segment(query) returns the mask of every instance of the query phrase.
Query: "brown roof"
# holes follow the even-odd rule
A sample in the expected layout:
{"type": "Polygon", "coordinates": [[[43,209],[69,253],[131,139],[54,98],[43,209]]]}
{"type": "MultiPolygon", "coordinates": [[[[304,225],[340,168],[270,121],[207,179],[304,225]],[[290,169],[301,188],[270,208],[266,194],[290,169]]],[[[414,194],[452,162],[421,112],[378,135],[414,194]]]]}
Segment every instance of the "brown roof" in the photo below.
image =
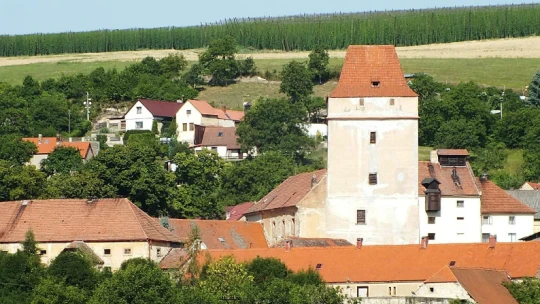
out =
{"type": "Polygon", "coordinates": [[[228,150],[238,149],[242,148],[238,142],[238,137],[236,134],[236,127],[205,126],[202,140],[199,146],[203,146],[207,147],[212,146],[226,146],[228,150]]]}
{"type": "Polygon", "coordinates": [[[293,237],[289,237],[281,241],[272,247],[277,247],[284,248],[286,245],[286,243],[289,239],[292,243],[292,246],[296,248],[297,247],[325,247],[348,246],[354,246],[346,240],[342,239],[320,238],[307,238],[293,237]]]}
{"type": "Polygon", "coordinates": [[[238,221],[209,220],[168,219],[172,229],[171,231],[176,234],[179,239],[188,240],[193,227],[197,225],[200,235],[200,240],[205,244],[208,249],[228,249],[253,248],[268,248],[262,224],[254,222],[238,221]]]}
{"type": "Polygon", "coordinates": [[[235,221],[240,220],[244,215],[246,211],[250,209],[254,204],[254,202],[247,202],[234,206],[230,206],[226,208],[226,210],[229,214],[229,218],[226,220],[235,221]]]}
{"type": "Polygon", "coordinates": [[[39,138],[23,138],[23,140],[31,142],[36,145],[38,150],[37,154],[50,154],[55,148],[59,146],[68,147],[72,147],[79,150],[80,154],[82,158],[86,158],[89,151],[92,151],[91,144],[90,142],[61,142],[57,145],[57,137],[42,137],[41,145],[39,142],[39,138]]]}
{"type": "Polygon", "coordinates": [[[522,213],[531,214],[535,214],[537,211],[523,203],[499,187],[494,182],[487,180],[478,182],[482,189],[481,204],[481,214],[517,214],[522,213]]]}
{"type": "Polygon", "coordinates": [[[501,283],[510,281],[505,271],[497,270],[480,269],[460,268],[452,268],[451,270],[461,285],[475,301],[476,303],[483,304],[519,304],[512,296],[506,287],[501,283]]]}
{"type": "Polygon", "coordinates": [[[144,106],[146,108],[151,112],[153,116],[173,118],[177,115],[176,114],[183,104],[178,102],[164,101],[152,100],[142,99],[138,99],[144,106]]]}
{"type": "Polygon", "coordinates": [[[352,282],[365,282],[424,281],[454,260],[456,267],[469,267],[506,270],[512,278],[521,278],[536,275],[540,262],[540,242],[517,242],[515,243],[497,243],[495,248],[489,248],[488,243],[456,244],[429,244],[426,249],[421,249],[419,245],[391,245],[371,246],[365,245],[359,250],[355,246],[343,247],[293,248],[288,252],[282,248],[227,250],[208,250],[208,254],[215,260],[225,256],[233,255],[239,262],[249,261],[257,257],[271,257],[278,258],[294,271],[305,269],[321,264],[320,273],[324,280],[329,283],[344,282],[348,279],[352,282]]]}
{"type": "Polygon", "coordinates": [[[187,261],[189,257],[189,253],[183,248],[173,248],[160,262],[160,267],[163,269],[177,269],[184,265],[187,261]]]}
{"type": "Polygon", "coordinates": [[[467,161],[467,167],[455,167],[459,180],[459,184],[455,183],[452,177],[452,173],[454,167],[444,167],[437,164],[433,164],[428,161],[420,161],[418,165],[418,171],[419,195],[422,195],[425,188],[421,183],[423,179],[431,177],[436,178],[441,183],[439,187],[443,196],[479,196],[480,194],[479,188],[476,183],[476,179],[467,161]],[[430,169],[430,164],[431,166],[431,172],[430,169]]]}
{"type": "Polygon", "coordinates": [[[317,185],[325,175],[326,177],[326,169],[312,172],[303,173],[290,177],[260,200],[251,208],[245,214],[268,210],[296,206],[312,189],[312,177],[315,176],[317,185]]]}
{"type": "Polygon", "coordinates": [[[343,67],[337,87],[331,92],[330,97],[337,98],[360,97],[416,97],[417,95],[407,84],[394,46],[390,45],[377,45],[373,46],[361,45],[350,45],[347,50],[343,67]],[[372,86],[375,81],[379,82],[379,86],[372,86]]]}
{"type": "Polygon", "coordinates": [[[437,152],[438,155],[447,156],[467,156],[469,155],[468,150],[464,149],[438,149],[437,152]]]}
{"type": "Polygon", "coordinates": [[[150,240],[172,242],[179,242],[178,237],[160,225],[149,216],[127,199],[100,199],[88,204],[88,200],[76,199],[29,200],[25,206],[22,201],[0,202],[0,243],[16,243],[24,241],[27,230],[32,229],[38,242],[62,242],[83,241],[87,242],[96,241],[108,242],[117,241],[143,241],[150,240]]]}

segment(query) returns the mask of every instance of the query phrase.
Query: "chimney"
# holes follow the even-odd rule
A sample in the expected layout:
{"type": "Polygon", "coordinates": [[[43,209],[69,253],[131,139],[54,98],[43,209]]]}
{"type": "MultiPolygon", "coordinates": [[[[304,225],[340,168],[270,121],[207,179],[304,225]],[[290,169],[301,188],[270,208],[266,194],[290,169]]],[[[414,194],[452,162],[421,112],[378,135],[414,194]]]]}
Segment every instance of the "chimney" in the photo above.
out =
{"type": "Polygon", "coordinates": [[[315,174],[313,174],[311,180],[311,186],[312,188],[315,187],[316,183],[317,183],[317,179],[315,174]]]}
{"type": "Polygon", "coordinates": [[[179,99],[175,102],[182,104],[183,104],[183,100],[179,99]]]}
{"type": "Polygon", "coordinates": [[[427,236],[423,236],[425,237],[422,237],[421,242],[421,249],[426,249],[428,245],[429,238],[427,236]]]}
{"type": "Polygon", "coordinates": [[[286,252],[290,252],[290,251],[292,247],[292,242],[291,240],[287,240],[285,246],[285,248],[286,252]]]}
{"type": "Polygon", "coordinates": [[[38,137],[38,144],[42,144],[42,134],[39,134],[38,137]]]}
{"type": "Polygon", "coordinates": [[[357,242],[356,243],[357,249],[361,249],[363,244],[363,238],[357,238],[357,242]]]}
{"type": "Polygon", "coordinates": [[[494,249],[496,245],[497,241],[497,239],[496,235],[490,235],[489,240],[489,248],[494,249]]]}
{"type": "Polygon", "coordinates": [[[488,180],[488,176],[487,172],[484,171],[480,177],[480,181],[483,183],[488,180]]]}
{"type": "Polygon", "coordinates": [[[437,150],[432,150],[430,153],[430,162],[433,164],[437,164],[439,163],[438,159],[438,155],[437,150]]]}
{"type": "Polygon", "coordinates": [[[58,132],[56,135],[56,145],[59,146],[62,144],[62,139],[60,134],[58,132]]]}
{"type": "Polygon", "coordinates": [[[222,106],[222,110],[225,114],[227,110],[226,107],[226,106],[222,106]]]}

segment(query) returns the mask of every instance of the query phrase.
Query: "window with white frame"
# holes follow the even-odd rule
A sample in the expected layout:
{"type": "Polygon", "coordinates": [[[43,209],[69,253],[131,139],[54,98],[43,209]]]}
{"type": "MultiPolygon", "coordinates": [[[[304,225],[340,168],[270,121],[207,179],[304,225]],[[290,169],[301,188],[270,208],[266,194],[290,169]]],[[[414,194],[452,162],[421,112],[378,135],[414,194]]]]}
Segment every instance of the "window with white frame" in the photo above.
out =
{"type": "Polygon", "coordinates": [[[464,201],[462,200],[458,200],[457,203],[457,207],[459,208],[463,208],[464,206],[464,201]]]}
{"type": "Polygon", "coordinates": [[[134,124],[136,124],[136,129],[142,129],[143,127],[143,123],[142,121],[138,121],[134,124]]]}
{"type": "Polygon", "coordinates": [[[515,216],[509,216],[509,225],[514,225],[516,224],[516,220],[515,216]]]}
{"type": "Polygon", "coordinates": [[[510,242],[516,242],[517,240],[516,233],[508,233],[508,237],[510,242]]]}
{"type": "Polygon", "coordinates": [[[137,114],[141,114],[142,112],[142,107],[136,107],[136,112],[137,114]]]}
{"type": "Polygon", "coordinates": [[[482,242],[486,243],[489,242],[490,236],[490,234],[488,233],[482,233],[482,242]]]}
{"type": "Polygon", "coordinates": [[[482,225],[491,225],[491,222],[492,224],[491,216],[482,216],[482,225]]]}
{"type": "Polygon", "coordinates": [[[131,248],[124,248],[124,255],[131,255],[132,253],[132,252],[131,248]]]}

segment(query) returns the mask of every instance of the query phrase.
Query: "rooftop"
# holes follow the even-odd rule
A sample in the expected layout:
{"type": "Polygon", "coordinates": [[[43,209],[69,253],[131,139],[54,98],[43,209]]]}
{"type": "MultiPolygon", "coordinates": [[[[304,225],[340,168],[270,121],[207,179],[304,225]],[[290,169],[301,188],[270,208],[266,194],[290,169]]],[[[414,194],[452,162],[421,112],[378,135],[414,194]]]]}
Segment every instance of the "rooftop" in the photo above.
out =
{"type": "Polygon", "coordinates": [[[227,119],[236,121],[240,121],[244,115],[244,111],[229,110],[225,108],[219,109],[213,107],[206,101],[193,99],[188,101],[203,115],[214,116],[220,119],[227,119]]]}
{"type": "Polygon", "coordinates": [[[481,204],[481,214],[521,214],[535,214],[537,211],[523,203],[513,196],[509,194],[491,181],[487,180],[478,182],[482,189],[481,204]]]}
{"type": "Polygon", "coordinates": [[[286,242],[291,240],[293,248],[300,247],[325,247],[348,246],[354,246],[346,240],[342,239],[320,238],[307,238],[293,237],[289,237],[283,240],[274,246],[272,247],[278,247],[282,248],[286,247],[286,242]]]}
{"type": "Polygon", "coordinates": [[[137,100],[142,103],[144,107],[148,109],[152,114],[153,116],[162,117],[174,118],[179,109],[182,107],[183,103],[178,102],[164,101],[141,99],[137,100]]]}
{"type": "Polygon", "coordinates": [[[23,140],[31,142],[35,144],[38,150],[37,154],[50,154],[55,148],[59,146],[66,147],[73,147],[79,151],[82,158],[86,158],[88,152],[92,150],[90,142],[63,142],[65,141],[58,142],[58,139],[55,137],[42,137],[40,144],[40,139],[36,137],[37,138],[23,138],[23,140]]]}
{"type": "Polygon", "coordinates": [[[512,196],[517,199],[522,203],[530,207],[536,211],[538,212],[534,215],[535,220],[536,219],[540,219],[540,191],[517,190],[507,190],[506,192],[512,196]]]}
{"type": "Polygon", "coordinates": [[[246,211],[250,209],[254,204],[254,202],[245,202],[247,203],[238,204],[240,205],[226,207],[226,210],[228,213],[229,218],[226,220],[235,221],[240,220],[244,215],[246,211]]]}
{"type": "Polygon", "coordinates": [[[469,156],[468,150],[464,149],[438,149],[437,152],[438,155],[443,156],[469,156]]]}
{"type": "Polygon", "coordinates": [[[439,188],[443,196],[480,196],[480,191],[479,187],[476,183],[476,179],[468,163],[466,167],[445,167],[435,163],[431,163],[428,161],[419,161],[418,168],[418,173],[419,195],[423,195],[423,190],[425,189],[422,185],[422,180],[425,178],[436,178],[440,183],[439,188]],[[455,170],[458,177],[459,178],[455,181],[453,177],[453,170],[455,170]]]}
{"type": "Polygon", "coordinates": [[[472,298],[479,304],[518,304],[508,290],[502,283],[510,281],[507,276],[506,272],[502,270],[479,269],[461,268],[450,268],[457,279],[457,280],[472,298]]]}
{"type": "Polygon", "coordinates": [[[205,126],[201,126],[203,132],[202,141],[197,145],[206,147],[213,146],[226,146],[228,150],[233,150],[242,148],[238,142],[238,137],[236,134],[236,127],[205,126]]]}

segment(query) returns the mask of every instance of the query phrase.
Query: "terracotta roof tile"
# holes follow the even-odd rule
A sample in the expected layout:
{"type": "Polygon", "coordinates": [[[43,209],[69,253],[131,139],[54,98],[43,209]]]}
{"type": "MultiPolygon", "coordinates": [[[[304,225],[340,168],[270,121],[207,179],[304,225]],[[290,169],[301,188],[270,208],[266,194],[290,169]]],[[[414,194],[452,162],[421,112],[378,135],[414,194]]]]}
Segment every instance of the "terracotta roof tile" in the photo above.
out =
{"type": "Polygon", "coordinates": [[[245,113],[243,112],[245,111],[230,110],[226,110],[226,115],[232,120],[237,121],[241,121],[243,118],[245,113]]]}
{"type": "Polygon", "coordinates": [[[160,262],[160,268],[165,269],[178,269],[184,265],[188,260],[189,256],[189,253],[183,248],[173,248],[160,262]]]}
{"type": "Polygon", "coordinates": [[[352,45],[348,47],[340,77],[337,87],[331,92],[330,97],[335,98],[362,97],[416,97],[417,95],[407,84],[394,46],[390,45],[378,45],[374,46],[360,45],[352,45]],[[372,82],[379,82],[378,86],[374,86],[372,82]]]}
{"type": "Polygon", "coordinates": [[[253,222],[239,221],[208,220],[168,219],[173,231],[179,239],[188,240],[193,226],[198,226],[201,241],[210,249],[227,249],[252,248],[268,248],[262,224],[253,222]]]}
{"type": "Polygon", "coordinates": [[[23,140],[31,142],[35,144],[38,150],[37,154],[50,154],[56,147],[60,146],[69,147],[73,147],[79,150],[80,154],[82,158],[86,158],[89,151],[92,151],[91,144],[90,142],[60,142],[60,144],[57,144],[57,137],[42,137],[41,145],[39,142],[39,138],[23,138],[23,140]]]}
{"type": "Polygon", "coordinates": [[[371,282],[424,281],[432,276],[451,261],[455,261],[456,267],[469,267],[506,270],[512,278],[521,278],[536,275],[540,262],[540,242],[521,242],[517,243],[497,243],[495,248],[489,248],[488,243],[460,244],[429,244],[426,249],[421,249],[419,245],[364,246],[356,250],[356,246],[346,247],[293,248],[288,252],[282,248],[229,250],[208,250],[208,254],[215,260],[225,256],[233,255],[238,262],[249,261],[257,257],[274,257],[279,259],[294,271],[314,267],[318,264],[323,264],[320,273],[325,281],[331,283],[344,282],[348,279],[352,282],[371,282]]]}
{"type": "Polygon", "coordinates": [[[468,150],[464,149],[438,149],[437,152],[438,155],[449,156],[469,156],[468,150]]]}
{"type": "Polygon", "coordinates": [[[468,162],[466,167],[455,167],[459,179],[459,185],[456,185],[452,177],[452,172],[454,167],[444,167],[439,164],[433,164],[428,161],[420,161],[418,165],[418,171],[419,195],[423,195],[424,188],[421,183],[424,178],[434,177],[441,183],[439,187],[443,196],[480,196],[480,192],[475,178],[468,162]],[[430,164],[432,169],[430,170],[430,164]]]}
{"type": "Polygon", "coordinates": [[[147,108],[154,117],[163,117],[174,118],[179,109],[184,105],[179,102],[163,101],[155,100],[139,99],[138,101],[142,103],[145,108],[147,108]]]}
{"type": "Polygon", "coordinates": [[[320,238],[307,238],[293,237],[289,237],[285,240],[282,240],[277,244],[272,247],[285,248],[287,240],[291,240],[293,248],[300,247],[329,247],[350,246],[354,245],[346,240],[342,239],[320,238]]]}
{"type": "Polygon", "coordinates": [[[461,285],[474,300],[479,304],[518,304],[508,290],[502,283],[505,282],[510,282],[505,271],[498,270],[480,269],[458,268],[452,268],[451,270],[461,285]]]}
{"type": "Polygon", "coordinates": [[[260,200],[251,208],[245,214],[268,210],[296,206],[312,189],[312,177],[315,176],[316,183],[320,185],[320,181],[326,176],[326,170],[319,170],[317,171],[304,173],[292,176],[287,179],[277,187],[260,200]]]}
{"type": "Polygon", "coordinates": [[[236,134],[236,127],[205,126],[203,126],[204,130],[203,138],[199,146],[209,147],[210,146],[226,146],[228,150],[240,149],[241,147],[238,141],[238,137],[236,134]]]}
{"type": "Polygon", "coordinates": [[[443,283],[456,282],[458,281],[456,277],[452,271],[449,266],[444,266],[432,276],[425,281],[423,282],[426,283],[443,283]]]}
{"type": "Polygon", "coordinates": [[[21,201],[0,202],[0,243],[15,243],[24,241],[27,230],[32,229],[38,242],[105,241],[143,241],[150,240],[172,242],[179,242],[178,238],[168,230],[162,227],[150,217],[127,199],[100,199],[88,204],[88,200],[76,199],[54,199],[52,200],[30,200],[25,207],[21,201]]]}
{"type": "Polygon", "coordinates": [[[230,206],[226,208],[226,209],[229,214],[229,218],[226,220],[235,221],[240,220],[244,215],[246,211],[250,209],[254,204],[254,202],[247,202],[234,206],[230,206]]]}
{"type": "Polygon", "coordinates": [[[481,202],[481,214],[512,214],[516,213],[535,214],[536,210],[526,205],[499,187],[491,181],[487,180],[478,182],[480,183],[482,191],[481,202]]]}

